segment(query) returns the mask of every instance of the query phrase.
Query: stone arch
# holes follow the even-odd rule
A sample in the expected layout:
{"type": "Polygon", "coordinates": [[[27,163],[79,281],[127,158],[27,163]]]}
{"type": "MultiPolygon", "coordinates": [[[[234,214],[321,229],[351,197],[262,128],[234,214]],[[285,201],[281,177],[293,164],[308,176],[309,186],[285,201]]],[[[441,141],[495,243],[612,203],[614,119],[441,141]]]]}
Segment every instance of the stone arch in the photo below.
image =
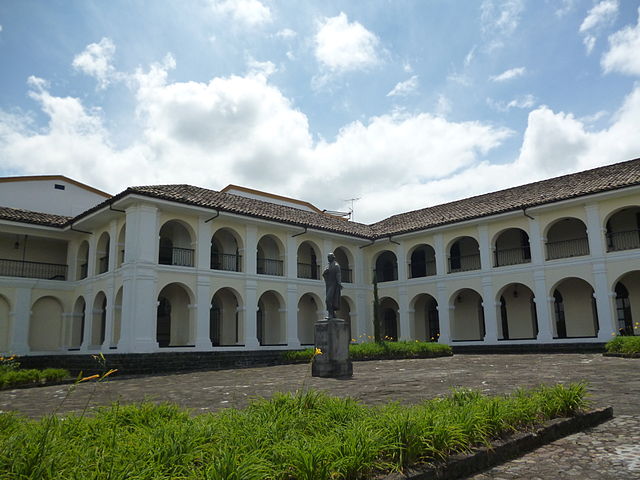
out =
{"type": "Polygon", "coordinates": [[[232,271],[239,272],[243,271],[242,264],[242,254],[243,248],[242,237],[233,229],[229,227],[222,227],[215,231],[211,239],[211,251],[210,268],[216,270],[232,271]]]}
{"type": "Polygon", "coordinates": [[[423,243],[416,245],[410,249],[407,255],[408,265],[409,265],[408,274],[409,278],[416,278],[436,275],[437,272],[436,267],[435,250],[431,245],[423,243]]]}
{"type": "Polygon", "coordinates": [[[399,306],[395,299],[388,297],[381,298],[379,303],[381,328],[381,336],[383,340],[392,341],[397,341],[400,333],[399,316],[399,306]]]}
{"type": "Polygon", "coordinates": [[[321,278],[321,274],[320,270],[322,263],[321,249],[314,242],[307,240],[301,242],[297,250],[297,277],[299,278],[312,279],[317,280],[321,278]]]}
{"type": "Polygon", "coordinates": [[[410,307],[413,311],[413,338],[422,341],[438,342],[440,334],[440,328],[438,306],[436,298],[428,293],[422,293],[415,296],[410,303],[410,307]]]}
{"type": "Polygon", "coordinates": [[[301,345],[314,345],[314,326],[316,321],[323,317],[324,311],[323,302],[318,295],[309,292],[302,295],[299,300],[297,306],[298,338],[301,345]]]}
{"type": "Polygon", "coordinates": [[[493,242],[494,250],[494,266],[497,267],[528,263],[531,263],[531,251],[529,237],[528,233],[524,230],[520,228],[508,228],[499,232],[495,237],[493,242]]]}
{"type": "Polygon", "coordinates": [[[589,255],[589,246],[586,225],[582,220],[574,217],[567,217],[556,220],[549,224],[545,230],[546,245],[546,259],[549,260],[579,256],[589,255]]]}
{"type": "Polygon", "coordinates": [[[12,323],[11,320],[11,308],[8,299],[4,296],[0,294],[0,353],[8,353],[10,350],[11,339],[10,339],[12,323]]]}
{"type": "Polygon", "coordinates": [[[496,297],[498,328],[498,338],[504,340],[536,339],[538,332],[537,312],[534,293],[528,286],[521,283],[509,283],[501,288],[496,297]]]}
{"type": "Polygon", "coordinates": [[[462,236],[451,241],[447,249],[448,255],[448,273],[452,273],[476,270],[481,269],[481,261],[478,241],[474,237],[468,236],[462,236]]]}
{"type": "Polygon", "coordinates": [[[241,297],[237,291],[230,287],[222,287],[216,291],[212,298],[209,319],[209,336],[212,346],[231,346],[241,344],[244,337],[244,326],[239,317],[242,306],[242,302],[241,297]]]}
{"type": "Polygon", "coordinates": [[[123,224],[119,232],[118,237],[116,253],[116,266],[119,267],[125,262],[125,253],[126,231],[126,224],[123,224]]]}
{"type": "Polygon", "coordinates": [[[195,256],[193,246],[196,240],[196,236],[191,226],[182,220],[173,219],[165,222],[160,229],[159,234],[159,263],[165,265],[172,265],[193,267],[195,263],[195,256]]]}
{"type": "Polygon", "coordinates": [[[265,275],[284,276],[284,255],[285,249],[280,239],[276,235],[268,234],[262,236],[258,242],[257,247],[257,273],[265,275]]]}
{"type": "Polygon", "coordinates": [[[468,288],[462,288],[454,293],[450,298],[450,306],[453,312],[450,314],[451,324],[451,337],[453,341],[483,341],[486,331],[484,309],[482,296],[475,290],[468,288]]]}
{"type": "Polygon", "coordinates": [[[627,335],[640,335],[640,270],[631,270],[622,275],[613,283],[612,290],[614,295],[614,299],[616,314],[615,318],[618,334],[627,335]]]}
{"type": "Polygon", "coordinates": [[[259,297],[257,315],[257,336],[260,345],[282,345],[286,344],[286,324],[284,307],[285,303],[280,294],[273,290],[268,290],[259,297]]]}
{"type": "Polygon", "coordinates": [[[627,250],[640,248],[640,206],[628,206],[615,210],[605,217],[604,227],[605,225],[607,252],[627,250]]]}
{"type": "Polygon", "coordinates": [[[597,336],[599,329],[594,290],[590,283],[583,279],[576,277],[567,277],[558,281],[550,290],[550,297],[554,299],[553,307],[555,338],[570,338],[593,337],[597,336]]]}
{"type": "Polygon", "coordinates": [[[353,255],[349,249],[343,246],[340,246],[334,249],[334,254],[337,262],[340,266],[341,270],[341,279],[342,283],[354,283],[354,279],[353,270],[355,264],[354,262],[353,255]]]}
{"type": "Polygon", "coordinates": [[[96,275],[108,272],[109,264],[110,238],[108,232],[103,232],[100,236],[98,241],[96,245],[95,260],[95,271],[96,275]]]}
{"type": "Polygon", "coordinates": [[[160,347],[192,346],[194,343],[194,330],[193,313],[191,307],[193,297],[188,287],[181,283],[173,282],[163,287],[158,296],[158,303],[156,327],[156,339],[160,347]]]}
{"type": "Polygon", "coordinates": [[[28,342],[31,351],[56,351],[61,349],[63,341],[63,306],[61,302],[58,298],[51,296],[42,296],[32,304],[29,328],[28,342]]]}
{"type": "Polygon", "coordinates": [[[374,257],[374,261],[375,267],[374,272],[377,282],[386,282],[398,280],[398,266],[396,254],[389,250],[383,250],[374,257]]]}

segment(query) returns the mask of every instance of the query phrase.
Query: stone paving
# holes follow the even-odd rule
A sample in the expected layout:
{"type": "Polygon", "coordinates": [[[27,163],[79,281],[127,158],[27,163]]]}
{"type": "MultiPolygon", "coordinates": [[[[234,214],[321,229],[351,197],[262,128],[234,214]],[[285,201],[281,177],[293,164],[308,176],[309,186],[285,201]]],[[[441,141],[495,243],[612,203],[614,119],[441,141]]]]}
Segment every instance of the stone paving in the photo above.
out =
{"type": "Polygon", "coordinates": [[[451,387],[462,386],[481,390],[488,394],[508,392],[517,387],[531,387],[544,383],[587,381],[594,406],[613,406],[615,419],[585,432],[570,436],[552,443],[518,459],[470,477],[474,480],[549,479],[640,479],[640,361],[633,359],[608,358],[598,354],[534,354],[528,355],[462,355],[433,359],[354,362],[354,378],[347,380],[310,378],[310,366],[305,364],[231,370],[123,378],[99,384],[80,384],[68,395],[69,386],[58,386],[0,391],[0,410],[16,410],[35,418],[53,411],[61,413],[81,410],[118,401],[126,403],[144,400],[171,401],[192,409],[195,413],[212,411],[232,406],[244,406],[253,396],[269,396],[278,391],[293,391],[300,388],[314,388],[342,396],[350,396],[370,404],[394,401],[413,403],[436,396],[446,395],[451,387]]]}

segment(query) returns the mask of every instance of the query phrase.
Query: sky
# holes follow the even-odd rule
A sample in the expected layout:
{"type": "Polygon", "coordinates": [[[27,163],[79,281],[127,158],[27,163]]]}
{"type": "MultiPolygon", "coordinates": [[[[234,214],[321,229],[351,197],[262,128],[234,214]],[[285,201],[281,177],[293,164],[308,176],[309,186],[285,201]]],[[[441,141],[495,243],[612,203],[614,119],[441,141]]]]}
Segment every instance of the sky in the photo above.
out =
{"type": "Polygon", "coordinates": [[[232,183],[309,201],[322,209],[348,211],[353,204],[353,220],[369,223],[403,212],[573,172],[640,157],[640,0],[320,0],[1,0],[0,5],[0,176],[61,174],[116,195],[128,186],[185,183],[218,190],[232,183]]]}

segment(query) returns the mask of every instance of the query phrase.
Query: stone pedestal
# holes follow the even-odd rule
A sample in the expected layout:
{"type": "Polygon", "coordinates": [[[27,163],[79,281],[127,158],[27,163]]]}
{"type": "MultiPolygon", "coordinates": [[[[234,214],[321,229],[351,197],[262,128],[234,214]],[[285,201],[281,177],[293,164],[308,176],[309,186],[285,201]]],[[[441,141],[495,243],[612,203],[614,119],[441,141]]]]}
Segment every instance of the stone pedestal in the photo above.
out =
{"type": "Polygon", "coordinates": [[[349,350],[350,336],[349,325],[344,320],[334,318],[323,321],[319,321],[315,323],[315,346],[321,350],[323,354],[315,355],[312,365],[312,376],[317,377],[328,377],[333,378],[348,377],[352,377],[352,363],[349,359],[349,350]]]}

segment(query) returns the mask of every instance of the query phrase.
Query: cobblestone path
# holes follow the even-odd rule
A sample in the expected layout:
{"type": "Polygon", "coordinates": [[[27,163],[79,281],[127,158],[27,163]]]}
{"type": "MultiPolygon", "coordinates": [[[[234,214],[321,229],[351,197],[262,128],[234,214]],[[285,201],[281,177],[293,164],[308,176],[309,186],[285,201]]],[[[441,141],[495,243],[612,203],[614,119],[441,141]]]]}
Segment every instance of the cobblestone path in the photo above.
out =
{"type": "Polygon", "coordinates": [[[67,397],[69,386],[58,386],[0,391],[0,410],[16,410],[35,418],[55,410],[62,413],[108,404],[116,400],[125,403],[144,400],[171,401],[192,409],[195,413],[213,411],[231,406],[243,407],[254,396],[269,396],[278,391],[294,391],[302,387],[323,390],[341,396],[351,396],[369,404],[383,403],[391,400],[407,403],[413,403],[436,396],[446,395],[452,387],[461,386],[479,389],[489,394],[508,392],[517,387],[531,387],[544,383],[587,381],[592,403],[597,406],[613,405],[615,419],[588,431],[559,440],[518,459],[472,477],[473,480],[550,479],[640,479],[640,360],[603,357],[597,354],[541,354],[537,355],[463,355],[434,359],[354,362],[354,378],[347,380],[310,378],[310,365],[296,365],[123,378],[96,385],[81,384],[67,397]]]}

